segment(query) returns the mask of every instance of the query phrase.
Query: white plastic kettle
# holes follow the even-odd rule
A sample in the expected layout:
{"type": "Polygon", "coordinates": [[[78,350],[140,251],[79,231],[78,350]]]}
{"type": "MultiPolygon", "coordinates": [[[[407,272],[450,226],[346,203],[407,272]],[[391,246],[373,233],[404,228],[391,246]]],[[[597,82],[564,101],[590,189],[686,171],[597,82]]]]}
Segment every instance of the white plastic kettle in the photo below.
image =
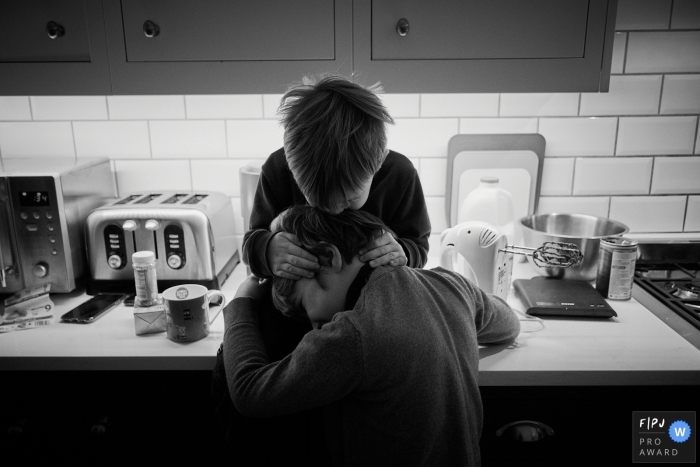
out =
{"type": "Polygon", "coordinates": [[[441,236],[440,259],[440,267],[459,273],[485,291],[506,300],[509,290],[512,276],[513,254],[504,251],[507,244],[507,238],[493,226],[487,223],[478,221],[472,221],[459,224],[442,232],[441,236]]]}

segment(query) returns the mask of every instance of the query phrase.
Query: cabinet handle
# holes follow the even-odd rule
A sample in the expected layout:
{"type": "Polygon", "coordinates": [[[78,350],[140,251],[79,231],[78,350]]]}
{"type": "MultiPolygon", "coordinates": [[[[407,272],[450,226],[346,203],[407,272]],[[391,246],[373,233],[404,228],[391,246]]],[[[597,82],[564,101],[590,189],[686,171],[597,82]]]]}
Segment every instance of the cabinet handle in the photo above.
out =
{"type": "Polygon", "coordinates": [[[496,431],[496,436],[500,436],[506,432],[510,437],[516,441],[525,442],[531,442],[541,440],[547,435],[551,436],[554,434],[554,430],[545,424],[535,421],[523,420],[510,423],[502,427],[496,431]]]}
{"type": "Polygon", "coordinates": [[[53,21],[49,21],[46,26],[46,30],[49,38],[54,39],[61,37],[65,34],[65,28],[61,25],[53,21]]]}
{"type": "Polygon", "coordinates": [[[396,30],[399,35],[403,37],[407,35],[409,31],[409,23],[405,18],[401,18],[398,22],[396,26],[396,30]]]}
{"type": "Polygon", "coordinates": [[[152,21],[150,20],[146,20],[143,25],[143,29],[144,35],[148,38],[152,38],[158,36],[160,32],[160,29],[158,25],[152,21]]]}

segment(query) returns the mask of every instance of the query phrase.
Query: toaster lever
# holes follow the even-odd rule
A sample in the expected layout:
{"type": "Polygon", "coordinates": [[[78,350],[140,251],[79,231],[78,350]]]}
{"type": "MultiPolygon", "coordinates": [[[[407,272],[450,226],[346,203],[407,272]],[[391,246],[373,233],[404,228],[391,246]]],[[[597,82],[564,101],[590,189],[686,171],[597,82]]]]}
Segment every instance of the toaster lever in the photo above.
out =
{"type": "Polygon", "coordinates": [[[145,222],[145,228],[148,230],[154,231],[156,230],[160,227],[160,223],[156,220],[152,219],[150,219],[145,222]]]}
{"type": "Polygon", "coordinates": [[[122,228],[127,231],[133,231],[137,230],[139,226],[139,222],[134,220],[127,220],[122,224],[122,228]]]}

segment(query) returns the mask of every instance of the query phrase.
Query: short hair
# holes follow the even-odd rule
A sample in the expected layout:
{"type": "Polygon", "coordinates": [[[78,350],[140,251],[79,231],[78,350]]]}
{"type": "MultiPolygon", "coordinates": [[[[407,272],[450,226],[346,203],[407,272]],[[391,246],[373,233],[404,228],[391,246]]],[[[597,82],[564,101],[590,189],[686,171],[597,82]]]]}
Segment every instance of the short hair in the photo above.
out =
{"type": "Polygon", "coordinates": [[[323,75],[318,78],[306,76],[301,83],[292,84],[282,98],[279,110],[284,131],[284,144],[287,163],[300,190],[311,204],[327,210],[345,201],[350,193],[357,190],[380,169],[386,146],[386,125],[395,123],[378,96],[382,89],[379,83],[366,88],[339,75],[323,75]]]}
{"type": "MultiPolygon", "coordinates": [[[[323,242],[335,245],[346,263],[350,263],[360,250],[385,232],[395,235],[380,219],[362,210],[347,210],[335,215],[327,213],[315,207],[307,205],[297,205],[289,208],[276,218],[271,227],[272,232],[281,231],[294,234],[303,248],[318,257],[322,265],[327,262],[324,257],[323,242]]],[[[275,307],[285,315],[297,319],[309,321],[305,311],[297,309],[287,300],[297,281],[273,275],[272,284],[272,297],[275,307]]]]}

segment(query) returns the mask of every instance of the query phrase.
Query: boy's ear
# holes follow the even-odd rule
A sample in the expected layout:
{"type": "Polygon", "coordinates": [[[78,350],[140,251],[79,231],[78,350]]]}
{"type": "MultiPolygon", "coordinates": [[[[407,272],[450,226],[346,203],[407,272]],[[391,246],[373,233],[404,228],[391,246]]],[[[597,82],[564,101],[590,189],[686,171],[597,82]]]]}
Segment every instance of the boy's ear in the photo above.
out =
{"type": "Polygon", "coordinates": [[[342,258],[338,249],[335,245],[326,242],[322,242],[319,246],[318,256],[319,260],[321,266],[329,268],[334,272],[339,272],[342,267],[342,258]]]}

